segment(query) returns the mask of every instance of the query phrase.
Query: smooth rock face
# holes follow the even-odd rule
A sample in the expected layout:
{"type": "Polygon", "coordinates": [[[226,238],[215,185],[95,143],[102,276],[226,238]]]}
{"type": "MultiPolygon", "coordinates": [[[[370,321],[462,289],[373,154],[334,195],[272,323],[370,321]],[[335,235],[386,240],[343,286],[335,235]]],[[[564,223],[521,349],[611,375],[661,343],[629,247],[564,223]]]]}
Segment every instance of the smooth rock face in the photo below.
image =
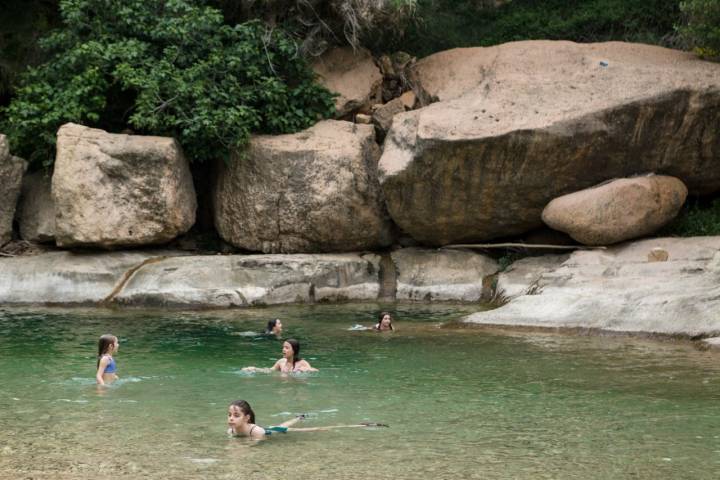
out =
{"type": "Polygon", "coordinates": [[[0,247],[6,244],[12,237],[13,221],[20,192],[23,175],[27,168],[27,162],[10,154],[8,143],[5,135],[0,134],[0,247]]]}
{"type": "Polygon", "coordinates": [[[378,148],[374,141],[374,128],[369,125],[357,125],[349,122],[328,120],[298,134],[254,137],[243,157],[235,157],[229,166],[221,165],[214,197],[216,228],[224,240],[240,248],[267,253],[310,253],[365,250],[389,245],[392,241],[391,227],[377,178],[378,148]]]}
{"type": "Polygon", "coordinates": [[[382,75],[374,62],[371,53],[363,49],[354,50],[350,47],[341,47],[330,50],[321,56],[313,64],[313,69],[319,76],[319,82],[331,91],[338,94],[335,100],[337,119],[356,111],[368,112],[371,104],[376,102],[379,98],[382,81],[382,75]]]}
{"type": "Polygon", "coordinates": [[[495,298],[501,302],[507,301],[519,296],[527,294],[533,294],[536,287],[542,276],[547,272],[556,269],[569,258],[569,254],[549,254],[523,258],[512,263],[508,268],[498,275],[497,281],[495,298]]]}
{"type": "Polygon", "coordinates": [[[494,47],[451,50],[421,60],[416,66],[423,87],[441,100],[426,107],[395,116],[378,168],[390,215],[400,228],[425,244],[438,245],[478,241],[524,233],[541,225],[541,211],[551,199],[613,179],[648,173],[670,175],[681,179],[692,193],[708,193],[720,190],[720,138],[716,126],[720,117],[720,64],[701,61],[691,54],[647,45],[618,43],[578,44],[567,42],[533,41],[512,43],[494,47]]]}
{"type": "Polygon", "coordinates": [[[486,256],[467,251],[457,250],[432,250],[413,248],[405,248],[391,252],[391,256],[397,271],[397,300],[446,301],[450,300],[474,302],[489,298],[490,290],[484,284],[485,278],[497,272],[498,268],[497,262],[486,256]]]}
{"type": "Polygon", "coordinates": [[[579,242],[588,245],[606,245],[644,236],[653,233],[671,221],[679,212],[687,196],[687,188],[678,178],[664,176],[645,176],[611,181],[592,188],[565,195],[552,200],[542,212],[542,220],[552,228],[566,233],[579,242]]]}
{"type": "Polygon", "coordinates": [[[41,243],[55,241],[55,209],[51,194],[51,177],[43,170],[24,176],[17,215],[18,222],[22,239],[41,243]]]}
{"type": "Polygon", "coordinates": [[[85,253],[53,252],[32,256],[22,256],[11,258],[0,258],[0,304],[60,304],[65,305],[84,304],[93,304],[103,301],[120,284],[125,273],[151,259],[161,258],[165,255],[177,255],[182,253],[161,251],[153,252],[132,251],[125,252],[85,253]]]}
{"type": "Polygon", "coordinates": [[[514,263],[507,272],[500,273],[498,284],[499,294],[511,301],[497,309],[470,315],[464,320],[475,323],[543,327],[592,328],[602,330],[624,332],[643,332],[697,336],[720,332],[720,246],[720,237],[696,237],[692,238],[660,238],[624,244],[605,250],[576,251],[567,258],[557,256],[547,263],[521,264],[523,273],[516,272],[514,263]],[[646,254],[654,248],[661,248],[670,254],[667,262],[648,262],[646,254]],[[511,285],[510,292],[503,285],[511,285]]]}
{"type": "Polygon", "coordinates": [[[61,247],[92,246],[106,248],[164,243],[189,230],[195,221],[196,199],[188,164],[178,143],[173,138],[114,134],[73,124],[65,124],[58,131],[57,154],[52,182],[52,195],[56,210],[56,243],[61,247]]]}
{"type": "Polygon", "coordinates": [[[239,307],[291,303],[309,303],[327,301],[356,300],[376,300],[379,292],[379,257],[375,255],[340,254],[336,255],[297,255],[197,256],[168,259],[162,262],[150,264],[137,272],[115,299],[116,303],[128,305],[204,307],[239,307]]]}
{"type": "Polygon", "coordinates": [[[26,257],[0,258],[0,304],[115,304],[139,306],[173,306],[203,308],[351,300],[376,300],[379,292],[379,257],[373,254],[299,255],[233,255],[191,256],[179,251],[158,250],[153,252],[145,251],[86,253],[55,252],[26,257]]]}

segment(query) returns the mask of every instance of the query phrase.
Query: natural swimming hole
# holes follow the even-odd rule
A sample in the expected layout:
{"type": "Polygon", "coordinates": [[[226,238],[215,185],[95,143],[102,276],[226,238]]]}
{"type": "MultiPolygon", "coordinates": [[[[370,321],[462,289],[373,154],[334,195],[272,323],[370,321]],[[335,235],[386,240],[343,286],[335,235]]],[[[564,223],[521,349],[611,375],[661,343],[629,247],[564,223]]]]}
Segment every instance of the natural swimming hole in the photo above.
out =
{"type": "Polygon", "coordinates": [[[447,479],[466,478],[489,479],[716,479],[720,470],[720,355],[685,344],[618,337],[579,337],[538,332],[494,332],[453,323],[475,307],[456,305],[360,305],[299,306],[214,312],[119,311],[86,309],[0,309],[0,478],[98,479],[103,478],[180,478],[447,479]],[[260,425],[275,425],[300,413],[308,414],[304,427],[375,421],[390,424],[390,428],[350,429],[320,432],[278,434],[260,444],[225,436],[227,404],[241,398],[251,402],[260,425]],[[244,365],[270,366],[280,357],[281,341],[247,332],[260,332],[269,318],[282,317],[285,337],[299,338],[303,355],[320,372],[288,376],[242,372],[244,365]],[[120,381],[100,393],[93,382],[97,338],[108,331],[120,337],[121,347],[116,357],[120,381]],[[397,332],[389,334],[352,330],[356,324],[371,325],[384,308],[395,312],[397,332]]]}

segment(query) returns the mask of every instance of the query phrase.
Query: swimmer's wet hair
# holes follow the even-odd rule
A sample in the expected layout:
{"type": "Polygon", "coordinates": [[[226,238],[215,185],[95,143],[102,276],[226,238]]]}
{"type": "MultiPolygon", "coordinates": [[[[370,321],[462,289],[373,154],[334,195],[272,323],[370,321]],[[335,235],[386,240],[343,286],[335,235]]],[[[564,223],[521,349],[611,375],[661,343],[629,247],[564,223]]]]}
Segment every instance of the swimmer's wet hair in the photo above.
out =
{"type": "Polygon", "coordinates": [[[390,329],[394,331],[394,328],[392,324],[393,316],[388,312],[381,312],[379,315],[379,321],[378,319],[377,329],[379,330],[383,319],[386,315],[390,317],[390,329]]]}
{"type": "Polygon", "coordinates": [[[293,351],[293,367],[296,362],[297,362],[301,360],[300,353],[300,344],[298,340],[294,339],[287,339],[286,341],[291,347],[293,351]]]}
{"type": "Polygon", "coordinates": [[[99,367],[99,363],[102,356],[106,354],[110,346],[114,344],[117,340],[116,336],[109,334],[103,334],[99,339],[98,344],[97,367],[99,367]]]}
{"type": "Polygon", "coordinates": [[[236,407],[242,411],[244,415],[250,415],[250,423],[255,423],[255,416],[254,412],[248,402],[244,400],[236,400],[229,405],[229,407],[236,407]]]}
{"type": "Polygon", "coordinates": [[[267,334],[272,333],[273,330],[277,323],[279,319],[276,318],[269,321],[268,321],[265,332],[267,334]]]}

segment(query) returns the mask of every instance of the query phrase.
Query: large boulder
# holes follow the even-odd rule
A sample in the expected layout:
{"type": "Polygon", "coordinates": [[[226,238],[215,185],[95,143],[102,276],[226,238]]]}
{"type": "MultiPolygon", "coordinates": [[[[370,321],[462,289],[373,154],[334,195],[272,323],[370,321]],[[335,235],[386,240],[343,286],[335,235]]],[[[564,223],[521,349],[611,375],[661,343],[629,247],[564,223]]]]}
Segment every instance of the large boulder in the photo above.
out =
{"type": "Polygon", "coordinates": [[[483,255],[461,250],[433,250],[413,248],[404,248],[392,252],[391,257],[397,271],[397,300],[444,301],[462,301],[473,302],[490,299],[491,290],[486,279],[498,271],[499,267],[496,261],[483,255]]]}
{"type": "Polygon", "coordinates": [[[339,119],[356,111],[368,112],[371,105],[380,101],[380,90],[383,78],[379,68],[375,65],[372,55],[365,49],[354,49],[350,47],[338,47],[330,50],[319,57],[313,64],[314,71],[318,74],[320,83],[338,96],[335,98],[336,114],[339,119]]]}
{"type": "Polygon", "coordinates": [[[437,245],[484,240],[523,233],[542,225],[541,212],[551,199],[612,179],[647,173],[669,174],[684,181],[691,193],[706,194],[720,190],[720,137],[716,127],[720,119],[720,65],[696,59],[692,54],[651,46],[625,43],[577,44],[569,42],[526,41],[485,48],[459,49],[440,53],[419,61],[416,69],[424,89],[441,100],[424,108],[395,116],[378,168],[390,215],[403,230],[425,244],[437,245]]]}
{"type": "Polygon", "coordinates": [[[542,212],[542,219],[548,226],[566,233],[579,242],[588,245],[606,245],[640,237],[653,233],[673,219],[684,204],[687,194],[687,188],[679,179],[667,176],[646,176],[627,179],[618,179],[584,190],[562,196],[551,201],[542,212]]]}
{"type": "Polygon", "coordinates": [[[55,210],[51,192],[51,177],[47,172],[39,171],[25,176],[23,180],[21,194],[18,209],[16,216],[18,220],[21,237],[25,240],[42,243],[55,241],[55,210]]]}
{"type": "Polygon", "coordinates": [[[550,256],[516,262],[498,277],[498,296],[510,301],[496,310],[476,313],[466,317],[466,321],[479,324],[603,330],[621,332],[644,332],[677,335],[698,336],[716,335],[720,330],[720,282],[720,237],[660,238],[622,244],[606,249],[576,251],[568,256],[550,256]],[[668,252],[667,261],[651,261],[648,256],[657,248],[668,252]]]}
{"type": "Polygon", "coordinates": [[[173,138],[114,134],[73,124],[65,124],[58,131],[56,162],[52,182],[52,195],[56,210],[56,244],[63,247],[89,246],[107,248],[165,243],[190,229],[195,220],[196,199],[188,164],[177,141],[173,138]]]}
{"type": "Polygon", "coordinates": [[[377,178],[377,162],[379,150],[374,140],[373,126],[330,120],[321,122],[309,129],[296,134],[273,136],[260,136],[253,138],[247,151],[237,156],[227,165],[221,165],[214,197],[216,228],[224,240],[240,248],[267,253],[310,253],[363,250],[387,246],[392,242],[391,227],[377,178]]]}
{"type": "Polygon", "coordinates": [[[121,305],[196,307],[242,307],[278,304],[341,301],[372,301],[377,299],[379,291],[379,256],[372,254],[331,254],[327,255],[264,255],[198,256],[171,258],[157,263],[149,264],[138,271],[112,301],[121,305]]]}
{"type": "Polygon", "coordinates": [[[0,258],[0,304],[90,305],[99,303],[112,296],[116,290],[122,287],[128,276],[146,263],[162,259],[169,255],[181,255],[183,252],[159,251],[139,251],[92,253],[60,251],[12,258],[0,258]]]}
{"type": "Polygon", "coordinates": [[[137,251],[95,253],[54,252],[31,256],[0,258],[0,304],[33,304],[70,305],[91,304],[206,308],[354,300],[375,301],[379,292],[379,256],[372,254],[289,255],[226,255],[190,256],[183,252],[169,250],[137,251]]]}
{"type": "Polygon", "coordinates": [[[23,175],[27,168],[27,162],[18,157],[12,156],[9,150],[9,146],[5,135],[0,134],[0,247],[10,241],[12,237],[13,224],[18,198],[20,194],[23,175]]]}

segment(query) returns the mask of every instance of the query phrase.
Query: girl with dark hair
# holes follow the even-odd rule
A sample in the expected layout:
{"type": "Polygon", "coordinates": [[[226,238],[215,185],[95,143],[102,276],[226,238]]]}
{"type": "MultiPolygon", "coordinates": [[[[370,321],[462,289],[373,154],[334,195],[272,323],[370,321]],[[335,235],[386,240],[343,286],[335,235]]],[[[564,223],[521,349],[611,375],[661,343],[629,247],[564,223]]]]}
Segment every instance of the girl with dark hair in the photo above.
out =
{"type": "Polygon", "coordinates": [[[267,326],[264,332],[265,335],[272,335],[279,336],[282,332],[282,322],[278,319],[275,319],[268,321],[267,326]]]}
{"type": "Polygon", "coordinates": [[[265,428],[255,424],[255,414],[247,401],[243,400],[236,400],[229,405],[228,410],[228,434],[235,436],[247,436],[254,440],[264,439],[265,437],[274,433],[285,433],[291,431],[321,431],[340,428],[373,427],[388,427],[388,424],[366,422],[352,425],[340,425],[320,427],[305,427],[301,428],[291,427],[297,422],[306,418],[306,415],[299,415],[294,418],[284,422],[277,426],[273,426],[265,428]]]}
{"type": "Polygon", "coordinates": [[[243,400],[236,400],[229,405],[228,410],[228,434],[235,436],[246,436],[256,440],[263,439],[265,436],[270,435],[274,432],[279,432],[283,433],[287,432],[289,427],[304,417],[304,415],[300,415],[277,426],[268,427],[267,429],[255,424],[255,416],[254,412],[247,401],[243,400]]]}
{"type": "Polygon", "coordinates": [[[387,312],[382,312],[379,316],[379,321],[373,328],[374,330],[382,332],[383,331],[394,331],[392,323],[392,316],[387,312]]]}
{"type": "Polygon", "coordinates": [[[305,372],[317,372],[318,370],[314,368],[305,360],[300,357],[300,343],[295,339],[289,339],[283,342],[282,350],[283,358],[279,359],[270,369],[263,369],[252,366],[243,368],[244,371],[266,371],[268,372],[277,370],[284,373],[305,372]]]}
{"type": "Polygon", "coordinates": [[[96,382],[100,385],[105,385],[113,382],[118,378],[116,371],[117,369],[113,354],[117,352],[119,348],[119,342],[116,336],[107,334],[101,336],[98,342],[97,370],[96,375],[96,382]]]}

